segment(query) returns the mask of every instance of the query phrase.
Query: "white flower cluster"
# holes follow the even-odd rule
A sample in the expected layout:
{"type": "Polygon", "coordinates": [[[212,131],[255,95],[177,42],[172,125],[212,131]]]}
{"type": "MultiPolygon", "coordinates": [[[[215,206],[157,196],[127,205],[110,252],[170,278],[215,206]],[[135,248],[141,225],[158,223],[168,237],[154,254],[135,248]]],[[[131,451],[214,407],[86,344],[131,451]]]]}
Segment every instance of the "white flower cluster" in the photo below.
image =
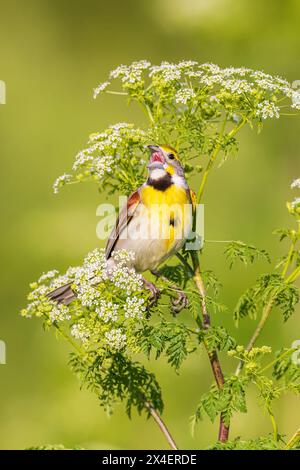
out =
{"type": "Polygon", "coordinates": [[[146,302],[144,298],[139,298],[135,296],[131,298],[127,297],[124,307],[125,317],[126,318],[139,319],[143,319],[146,309],[146,302]]]}
{"type": "Polygon", "coordinates": [[[141,275],[137,274],[134,269],[126,266],[116,265],[110,272],[110,279],[113,284],[120,289],[124,291],[129,295],[133,292],[137,291],[142,289],[143,284],[141,275]]]}
{"type": "Polygon", "coordinates": [[[81,324],[73,324],[71,328],[71,334],[74,338],[79,340],[83,342],[84,343],[88,341],[90,335],[89,334],[81,324]]]}
{"type": "Polygon", "coordinates": [[[294,199],[291,203],[291,207],[294,209],[298,207],[299,205],[300,207],[300,197],[298,197],[294,199]]]}
{"type": "Polygon", "coordinates": [[[182,73],[182,68],[175,64],[171,64],[167,62],[162,62],[161,65],[157,66],[152,66],[150,70],[149,77],[153,77],[156,79],[160,80],[164,83],[167,84],[170,82],[178,81],[181,79],[182,73]]]}
{"type": "MultiPolygon", "coordinates": [[[[113,256],[116,263],[113,267],[108,267],[104,250],[96,249],[88,254],[85,258],[82,267],[72,268],[72,279],[67,280],[72,283],[75,288],[77,296],[83,306],[101,308],[103,318],[105,305],[110,309],[115,309],[114,303],[113,305],[101,303],[101,296],[103,293],[100,286],[104,287],[106,282],[110,282],[116,287],[120,289],[128,296],[135,292],[142,290],[143,285],[141,275],[136,273],[134,269],[127,266],[127,263],[134,259],[134,254],[125,250],[113,252],[113,256]]],[[[108,315],[114,316],[111,310],[108,315]]]]}
{"type": "Polygon", "coordinates": [[[114,157],[109,155],[103,155],[105,156],[100,156],[93,159],[91,162],[90,170],[92,174],[95,174],[99,180],[102,178],[105,173],[111,173],[114,162],[114,157]]]}
{"type": "Polygon", "coordinates": [[[85,149],[81,151],[76,155],[74,164],[73,165],[73,171],[76,171],[84,167],[89,169],[89,173],[97,175],[100,179],[103,176],[105,172],[111,172],[113,167],[114,159],[111,155],[104,155],[98,156],[92,155],[96,152],[102,152],[105,148],[105,143],[97,143],[92,146],[85,149]]]}
{"type": "Polygon", "coordinates": [[[191,99],[193,99],[196,95],[193,89],[187,88],[186,88],[178,91],[175,96],[175,102],[178,104],[182,104],[186,105],[191,99]]]}
{"type": "Polygon", "coordinates": [[[99,94],[105,91],[110,84],[110,82],[106,81],[107,82],[101,83],[94,89],[93,96],[93,98],[96,99],[99,94]]]}
{"type": "Polygon", "coordinates": [[[32,290],[28,297],[29,303],[26,308],[21,312],[23,316],[29,318],[33,316],[39,317],[44,316],[49,324],[63,322],[68,322],[67,328],[70,328],[70,333],[72,337],[82,342],[84,348],[88,349],[106,346],[111,349],[118,350],[124,347],[129,336],[134,334],[133,319],[139,326],[139,321],[145,319],[146,301],[141,295],[143,287],[141,275],[137,274],[130,266],[134,258],[134,253],[123,250],[113,252],[114,263],[112,266],[106,259],[104,249],[95,249],[86,256],[82,265],[78,267],[70,267],[64,275],[59,275],[55,269],[41,276],[37,282],[31,284],[32,290]],[[77,296],[68,306],[51,299],[47,295],[55,289],[68,285],[77,296]]]}
{"type": "Polygon", "coordinates": [[[89,139],[89,143],[93,144],[94,142],[95,147],[88,149],[92,154],[95,150],[106,151],[110,149],[117,149],[120,145],[124,143],[124,139],[129,138],[134,141],[138,141],[141,139],[145,138],[145,132],[140,129],[134,127],[134,125],[130,123],[121,122],[110,126],[106,131],[99,133],[95,133],[91,135],[89,139]]]}
{"type": "Polygon", "coordinates": [[[33,289],[28,296],[28,300],[37,301],[48,292],[48,289],[46,285],[39,285],[36,283],[32,283],[31,286],[33,289]]]}
{"type": "Polygon", "coordinates": [[[120,249],[122,250],[113,251],[112,254],[113,259],[117,262],[122,264],[126,264],[127,263],[135,260],[135,253],[131,251],[128,251],[124,249],[120,249]]]}
{"type": "MultiPolygon", "coordinates": [[[[123,88],[136,91],[136,86],[145,87],[144,93],[148,94],[150,99],[162,99],[162,91],[166,90],[166,100],[174,99],[177,104],[187,104],[200,91],[209,95],[213,90],[214,94],[229,93],[236,101],[237,106],[241,99],[249,111],[257,109],[256,117],[263,119],[278,117],[280,108],[274,104],[279,98],[289,98],[291,108],[300,109],[300,93],[293,88],[290,83],[278,76],[273,76],[262,71],[257,71],[244,67],[236,68],[232,67],[222,68],[215,64],[210,63],[200,64],[195,61],[182,61],[177,64],[167,62],[163,62],[159,65],[152,65],[147,61],[139,61],[128,66],[122,65],[110,73],[110,79],[121,78],[123,88]]],[[[229,103],[234,106],[234,101],[228,97],[229,103]]]]}
{"type": "Polygon", "coordinates": [[[299,178],[297,179],[296,179],[292,182],[291,187],[293,189],[300,189],[300,178],[299,178]]]}
{"type": "Polygon", "coordinates": [[[95,310],[98,315],[103,319],[106,324],[110,321],[115,322],[118,320],[118,315],[119,305],[114,303],[110,301],[107,301],[102,299],[101,301],[100,299],[99,307],[95,310]]]}
{"type": "Polygon", "coordinates": [[[110,126],[105,132],[91,134],[88,142],[89,146],[81,151],[77,154],[72,168],[74,172],[74,175],[65,174],[59,177],[55,182],[53,187],[56,194],[60,188],[66,184],[87,179],[92,179],[98,182],[103,182],[104,178],[109,176],[120,161],[120,157],[128,145],[142,147],[146,141],[146,134],[142,129],[134,128],[133,124],[121,122],[110,126]]]}
{"type": "Polygon", "coordinates": [[[55,302],[51,302],[53,306],[49,313],[49,317],[52,323],[55,322],[60,322],[68,320],[72,319],[71,318],[68,307],[62,304],[59,304],[55,302]]]}
{"type": "Polygon", "coordinates": [[[98,304],[101,297],[101,293],[94,287],[87,282],[87,283],[77,285],[76,290],[77,297],[81,303],[84,307],[92,307],[98,304]]]}
{"type": "Polygon", "coordinates": [[[117,68],[110,73],[110,78],[120,78],[122,82],[128,85],[133,85],[139,83],[143,80],[143,72],[150,67],[151,63],[145,59],[140,61],[134,62],[130,66],[122,65],[118,66],[117,68]]]}
{"type": "Polygon", "coordinates": [[[251,84],[247,80],[237,79],[229,79],[224,82],[224,89],[229,92],[235,94],[235,93],[239,95],[246,93],[250,93],[251,92],[253,88],[251,84]]]}
{"type": "Polygon", "coordinates": [[[53,190],[56,195],[58,193],[60,188],[71,181],[72,177],[72,175],[68,174],[65,173],[57,178],[54,183],[53,186],[53,190]]]}
{"type": "Polygon", "coordinates": [[[127,337],[125,333],[123,333],[121,328],[116,328],[118,329],[112,329],[108,332],[105,333],[106,342],[111,349],[119,350],[123,348],[126,344],[126,341],[127,337]]]}
{"type": "Polygon", "coordinates": [[[184,60],[186,61],[181,61],[178,63],[178,67],[182,69],[189,69],[197,65],[198,63],[196,61],[188,60],[184,60]]]}
{"type": "Polygon", "coordinates": [[[133,268],[129,267],[131,263],[134,259],[134,252],[128,252],[125,250],[120,250],[111,254],[116,263],[114,267],[109,269],[109,278],[112,283],[121,290],[125,291],[128,296],[137,291],[141,291],[143,286],[142,276],[136,272],[133,268]]]}
{"type": "Polygon", "coordinates": [[[259,103],[257,107],[256,116],[265,120],[265,119],[272,118],[279,118],[280,116],[280,108],[274,104],[274,103],[267,100],[263,101],[264,102],[259,103]]]}
{"type": "MultiPolygon", "coordinates": [[[[34,300],[34,301],[29,303],[26,308],[26,309],[21,310],[21,315],[26,318],[32,318],[33,314],[36,313],[36,316],[41,316],[41,313],[40,315],[37,313],[40,305],[40,301],[38,300],[34,300]]],[[[29,301],[29,297],[28,295],[28,299],[29,301]]]]}
{"type": "Polygon", "coordinates": [[[291,99],[292,101],[292,108],[299,110],[300,110],[300,92],[298,91],[292,91],[291,99]]]}
{"type": "Polygon", "coordinates": [[[57,270],[52,270],[46,273],[43,273],[38,280],[38,284],[40,284],[44,283],[44,282],[54,278],[55,277],[59,274],[59,271],[57,270]]]}
{"type": "MultiPolygon", "coordinates": [[[[300,205],[300,197],[296,197],[290,204],[291,208],[294,209],[298,208],[300,205]]],[[[300,178],[299,178],[297,179],[296,179],[292,182],[291,187],[293,189],[300,189],[300,178]]]]}

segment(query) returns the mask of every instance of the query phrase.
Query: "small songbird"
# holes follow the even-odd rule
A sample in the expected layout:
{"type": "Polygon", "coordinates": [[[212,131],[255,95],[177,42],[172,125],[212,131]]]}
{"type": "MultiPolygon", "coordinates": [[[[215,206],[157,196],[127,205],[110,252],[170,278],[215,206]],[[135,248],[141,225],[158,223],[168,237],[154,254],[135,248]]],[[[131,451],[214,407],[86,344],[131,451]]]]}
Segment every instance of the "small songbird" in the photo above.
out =
{"type": "MultiPolygon", "coordinates": [[[[160,276],[159,272],[156,270],[161,263],[181,249],[192,230],[192,215],[193,196],[185,178],[184,171],[179,159],[178,153],[172,147],[165,145],[149,145],[150,155],[150,161],[148,165],[148,177],[145,183],[128,198],[127,203],[121,210],[118,218],[108,240],[106,247],[106,255],[108,271],[112,269],[117,262],[114,259],[114,252],[124,249],[134,253],[134,258],[128,262],[128,266],[133,268],[140,273],[149,270],[156,276],[160,276]]],[[[57,289],[49,294],[50,299],[67,304],[71,302],[76,296],[69,285],[57,289]]],[[[174,312],[179,311],[188,303],[185,294],[176,286],[172,286],[177,293],[177,298],[172,301],[174,312]]],[[[160,292],[154,284],[143,278],[145,287],[151,291],[150,304],[155,303],[160,292]]]]}

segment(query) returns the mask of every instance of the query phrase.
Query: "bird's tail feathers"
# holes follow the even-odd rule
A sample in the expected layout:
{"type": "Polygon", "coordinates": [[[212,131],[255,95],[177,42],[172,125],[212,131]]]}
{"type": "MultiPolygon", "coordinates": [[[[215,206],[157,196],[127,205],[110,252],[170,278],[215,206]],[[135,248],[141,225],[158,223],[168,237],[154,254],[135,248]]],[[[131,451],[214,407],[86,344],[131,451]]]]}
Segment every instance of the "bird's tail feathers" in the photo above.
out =
{"type": "Polygon", "coordinates": [[[47,295],[52,301],[56,301],[57,303],[61,303],[65,305],[67,305],[73,301],[76,297],[76,295],[72,289],[71,288],[71,283],[68,283],[54,290],[48,294],[47,295]]]}
{"type": "MultiPolygon", "coordinates": [[[[67,305],[76,299],[77,295],[74,292],[71,287],[72,283],[69,283],[57,288],[48,294],[47,295],[48,298],[53,301],[67,305]]],[[[113,258],[109,258],[107,262],[107,271],[108,277],[116,264],[113,258]]]]}

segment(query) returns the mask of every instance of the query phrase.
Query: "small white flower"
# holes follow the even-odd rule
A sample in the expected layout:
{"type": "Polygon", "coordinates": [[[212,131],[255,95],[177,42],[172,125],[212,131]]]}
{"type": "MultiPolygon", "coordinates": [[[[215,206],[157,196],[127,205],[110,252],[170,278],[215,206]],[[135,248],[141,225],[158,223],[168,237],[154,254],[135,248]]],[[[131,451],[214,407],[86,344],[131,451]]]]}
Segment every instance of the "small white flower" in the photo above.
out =
{"type": "Polygon", "coordinates": [[[123,83],[127,85],[135,85],[139,83],[142,83],[143,79],[143,71],[151,66],[150,62],[145,60],[140,60],[142,61],[134,62],[130,66],[121,65],[114,70],[110,73],[110,78],[120,78],[123,83]]]}
{"type": "Polygon", "coordinates": [[[161,65],[157,66],[152,66],[149,75],[149,77],[155,77],[163,83],[167,84],[181,79],[181,69],[178,65],[174,64],[171,64],[167,62],[162,62],[161,65]]]}
{"type": "Polygon", "coordinates": [[[126,344],[126,338],[127,340],[126,334],[122,333],[122,329],[120,328],[116,328],[118,329],[113,329],[108,332],[105,333],[106,342],[111,349],[121,350],[126,344]]]}
{"type": "Polygon", "coordinates": [[[28,296],[28,300],[37,301],[39,301],[41,297],[45,296],[48,293],[49,289],[44,285],[40,285],[32,291],[30,293],[28,296]]]}
{"type": "Polygon", "coordinates": [[[104,321],[106,323],[110,321],[116,322],[118,319],[118,315],[119,305],[109,301],[105,301],[104,299],[100,300],[100,304],[99,308],[96,308],[96,312],[104,321]]]}
{"type": "Polygon", "coordinates": [[[89,334],[82,325],[78,324],[74,324],[71,328],[71,335],[75,338],[81,340],[84,344],[89,338],[89,334]]]}
{"type": "Polygon", "coordinates": [[[299,178],[297,179],[296,179],[292,182],[291,187],[293,189],[300,189],[300,178],[299,178]]]}
{"type": "Polygon", "coordinates": [[[213,74],[217,74],[218,73],[222,70],[218,65],[211,63],[204,63],[199,66],[199,68],[205,70],[203,71],[209,72],[213,74]]]}
{"type": "Polygon", "coordinates": [[[265,119],[272,118],[279,118],[280,116],[280,108],[275,105],[274,103],[267,100],[262,101],[264,102],[259,103],[257,107],[256,116],[265,120],[265,119]]]}
{"type": "Polygon", "coordinates": [[[292,108],[300,110],[300,92],[298,91],[292,91],[291,96],[292,104],[292,108]]]}
{"type": "Polygon", "coordinates": [[[46,273],[43,273],[38,280],[38,283],[41,284],[48,280],[52,279],[59,274],[59,271],[57,270],[52,270],[46,273]]]}
{"type": "Polygon", "coordinates": [[[40,302],[39,300],[35,300],[27,305],[27,306],[21,313],[23,317],[28,318],[32,318],[32,317],[36,312],[39,306],[40,306],[40,302]]]}
{"type": "Polygon", "coordinates": [[[187,68],[191,68],[199,64],[195,61],[187,60],[185,61],[181,61],[178,63],[178,67],[181,68],[185,69],[187,68]]]}
{"type": "Polygon", "coordinates": [[[130,251],[123,249],[115,251],[112,252],[112,256],[116,262],[125,262],[134,261],[135,259],[135,253],[132,251],[130,251]]]}
{"type": "Polygon", "coordinates": [[[72,175],[68,174],[65,173],[57,178],[54,183],[53,186],[53,190],[56,195],[58,193],[60,188],[66,184],[69,183],[72,177],[72,175]]]}
{"type": "Polygon", "coordinates": [[[291,206],[293,209],[299,206],[300,204],[300,197],[297,198],[296,198],[291,202],[291,206]]]}
{"type": "Polygon", "coordinates": [[[119,131],[121,129],[132,128],[132,125],[128,123],[124,122],[120,122],[115,124],[114,124],[110,126],[109,125],[109,129],[111,129],[115,131],[119,131]]]}
{"type": "Polygon", "coordinates": [[[189,88],[185,88],[178,91],[175,96],[175,102],[178,104],[183,104],[185,105],[196,96],[194,90],[189,88]]]}
{"type": "Polygon", "coordinates": [[[247,74],[251,73],[251,69],[243,67],[236,68],[232,67],[229,67],[222,70],[222,73],[224,77],[230,77],[238,75],[243,77],[244,76],[249,75],[247,74]]]}
{"type": "Polygon", "coordinates": [[[53,302],[52,301],[53,305],[51,312],[50,310],[49,317],[52,322],[70,320],[71,318],[68,307],[66,305],[60,304],[55,303],[57,302],[53,302]]]}
{"type": "Polygon", "coordinates": [[[198,78],[202,76],[203,76],[204,72],[200,70],[195,70],[197,71],[188,69],[186,70],[185,71],[185,75],[190,78],[198,78]]]}
{"type": "Polygon", "coordinates": [[[100,84],[94,89],[93,94],[93,98],[96,99],[99,94],[106,90],[106,89],[110,84],[110,82],[105,82],[100,84]]]}
{"type": "Polygon", "coordinates": [[[109,279],[115,286],[124,291],[129,295],[133,292],[141,291],[143,284],[141,275],[136,273],[134,269],[123,265],[123,263],[119,263],[109,271],[109,279]]]}
{"type": "Polygon", "coordinates": [[[75,171],[79,169],[80,167],[84,166],[87,162],[92,161],[93,161],[93,157],[91,156],[89,151],[94,151],[91,149],[86,149],[81,151],[76,155],[74,164],[73,165],[73,170],[75,171]]]}
{"type": "Polygon", "coordinates": [[[78,298],[81,302],[82,305],[86,307],[93,307],[98,305],[101,297],[101,293],[88,282],[82,282],[76,285],[76,293],[78,298]]]}
{"type": "Polygon", "coordinates": [[[225,89],[226,90],[232,93],[242,94],[243,93],[250,93],[252,90],[252,86],[247,80],[235,79],[231,79],[233,80],[229,80],[225,81],[223,85],[225,89]]]}
{"type": "Polygon", "coordinates": [[[212,87],[217,85],[224,84],[223,78],[221,74],[211,74],[213,75],[206,74],[202,74],[199,79],[199,82],[204,85],[208,87],[212,87]]]}
{"type": "Polygon", "coordinates": [[[127,297],[126,301],[124,306],[125,318],[140,319],[142,319],[146,310],[146,303],[145,299],[141,298],[137,298],[136,296],[131,297],[127,297]]]}
{"type": "Polygon", "coordinates": [[[95,175],[100,180],[106,172],[107,173],[111,173],[114,162],[114,157],[105,155],[106,156],[96,157],[91,161],[90,170],[91,174],[95,175]]]}

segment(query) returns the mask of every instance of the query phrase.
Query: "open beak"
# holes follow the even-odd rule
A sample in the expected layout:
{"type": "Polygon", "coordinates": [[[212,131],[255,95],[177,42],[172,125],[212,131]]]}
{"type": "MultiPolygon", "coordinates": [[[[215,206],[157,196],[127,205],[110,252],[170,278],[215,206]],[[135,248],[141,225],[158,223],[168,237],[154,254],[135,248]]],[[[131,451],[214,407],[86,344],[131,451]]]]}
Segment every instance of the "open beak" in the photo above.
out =
{"type": "Polygon", "coordinates": [[[163,165],[165,164],[165,159],[163,154],[159,146],[157,145],[149,145],[148,148],[150,151],[150,162],[148,166],[148,169],[152,169],[157,168],[164,169],[163,165]]]}

